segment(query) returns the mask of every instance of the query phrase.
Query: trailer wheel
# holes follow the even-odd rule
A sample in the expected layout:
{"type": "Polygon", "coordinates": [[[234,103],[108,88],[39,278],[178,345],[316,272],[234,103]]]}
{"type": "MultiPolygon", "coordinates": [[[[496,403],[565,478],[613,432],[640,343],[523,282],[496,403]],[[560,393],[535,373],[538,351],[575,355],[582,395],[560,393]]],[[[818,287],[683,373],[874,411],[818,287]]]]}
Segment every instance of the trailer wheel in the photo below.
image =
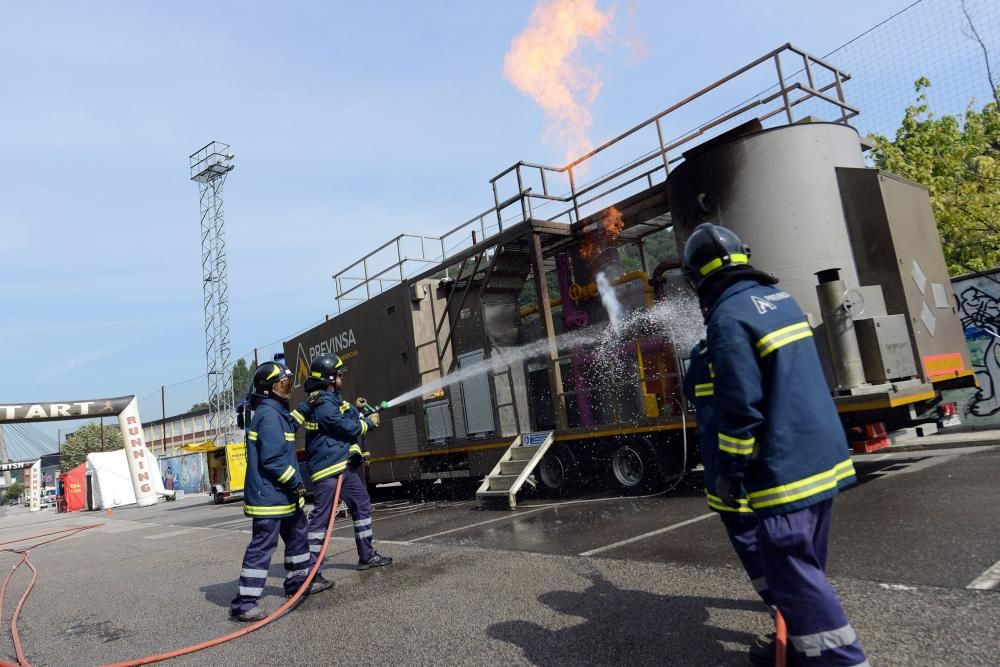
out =
{"type": "Polygon", "coordinates": [[[538,488],[541,493],[548,496],[563,496],[570,492],[579,475],[579,467],[575,454],[565,445],[560,444],[549,449],[539,464],[535,476],[539,484],[538,488]]]}
{"type": "Polygon", "coordinates": [[[652,491],[661,486],[664,480],[663,466],[660,456],[652,445],[643,438],[628,441],[620,445],[614,450],[610,462],[610,475],[612,480],[624,494],[629,495],[652,491]]]}
{"type": "Polygon", "coordinates": [[[213,500],[215,505],[220,505],[224,503],[224,495],[220,492],[216,492],[213,496],[213,500]]]}

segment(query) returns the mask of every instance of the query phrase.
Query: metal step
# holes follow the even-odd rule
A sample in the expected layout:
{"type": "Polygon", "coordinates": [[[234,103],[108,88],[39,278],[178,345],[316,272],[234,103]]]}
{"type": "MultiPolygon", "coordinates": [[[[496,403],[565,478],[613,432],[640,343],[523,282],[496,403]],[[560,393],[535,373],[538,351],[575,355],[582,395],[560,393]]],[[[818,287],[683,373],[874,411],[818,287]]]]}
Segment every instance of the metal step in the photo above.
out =
{"type": "Polygon", "coordinates": [[[509,491],[516,481],[519,475],[498,475],[489,477],[490,486],[488,490],[509,491]]]}
{"type": "Polygon", "coordinates": [[[527,466],[531,459],[520,459],[522,460],[501,461],[501,475],[517,475],[527,466]]]}
{"type": "Polygon", "coordinates": [[[552,430],[545,432],[529,433],[517,437],[503,454],[489,475],[484,478],[476,494],[481,506],[485,506],[485,501],[490,498],[500,498],[506,496],[507,504],[510,509],[516,509],[516,495],[545,454],[554,439],[552,430]]]}
{"type": "Polygon", "coordinates": [[[515,461],[529,461],[534,455],[536,451],[536,447],[519,446],[510,449],[511,456],[510,460],[515,461]]]}

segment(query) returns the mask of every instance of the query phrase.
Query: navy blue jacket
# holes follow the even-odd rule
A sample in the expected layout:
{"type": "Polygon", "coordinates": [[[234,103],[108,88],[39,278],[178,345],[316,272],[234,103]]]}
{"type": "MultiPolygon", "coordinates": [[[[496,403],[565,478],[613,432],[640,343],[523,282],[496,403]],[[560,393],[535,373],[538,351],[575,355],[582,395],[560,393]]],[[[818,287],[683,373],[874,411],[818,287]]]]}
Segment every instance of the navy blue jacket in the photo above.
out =
{"type": "Polygon", "coordinates": [[[697,343],[690,353],[690,362],[684,378],[684,391],[688,401],[695,407],[700,451],[704,470],[704,484],[707,501],[710,508],[718,512],[753,514],[746,499],[746,492],[740,489],[739,509],[730,507],[722,502],[716,492],[715,481],[718,474],[718,439],[717,418],[714,402],[714,373],[712,365],[708,361],[706,341],[702,340],[697,343]]]}
{"type": "Polygon", "coordinates": [[[264,398],[254,410],[246,441],[247,463],[244,493],[244,514],[259,518],[277,518],[293,515],[302,504],[294,491],[302,482],[295,451],[294,433],[295,426],[285,405],[272,398],[264,398]]]}
{"type": "Polygon", "coordinates": [[[754,280],[741,280],[725,288],[707,314],[709,356],[715,372],[714,395],[718,419],[719,474],[742,482],[754,513],[764,516],[787,513],[809,506],[836,495],[839,490],[856,482],[845,433],[828,390],[810,326],[796,302],[786,292],[754,280]]]}
{"type": "Polygon", "coordinates": [[[339,393],[322,390],[310,394],[309,399],[301,403],[290,416],[306,428],[306,453],[311,479],[314,483],[331,476],[338,475],[346,469],[350,459],[361,461],[369,455],[359,444],[373,425],[369,420],[363,417],[358,409],[343,399],[339,393]]]}

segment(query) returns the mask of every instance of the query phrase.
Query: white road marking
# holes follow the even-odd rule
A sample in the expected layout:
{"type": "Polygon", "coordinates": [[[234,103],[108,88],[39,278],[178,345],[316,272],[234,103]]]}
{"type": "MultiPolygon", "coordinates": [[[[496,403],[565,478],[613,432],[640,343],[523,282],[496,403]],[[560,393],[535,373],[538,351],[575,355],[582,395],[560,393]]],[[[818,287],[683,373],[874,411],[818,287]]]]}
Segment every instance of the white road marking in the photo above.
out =
{"type": "Polygon", "coordinates": [[[120,533],[134,530],[154,528],[160,524],[141,522],[135,522],[119,520],[106,523],[95,530],[108,533],[120,533]]]}
{"type": "MultiPolygon", "coordinates": [[[[391,513],[373,513],[373,523],[378,521],[390,519],[423,511],[453,507],[475,503],[476,501],[469,501],[467,502],[452,504],[423,504],[413,509],[391,513]]],[[[333,528],[333,532],[353,527],[353,524],[349,524],[333,528]]],[[[343,520],[351,521],[348,516],[343,520]]]]}
{"type": "Polygon", "coordinates": [[[907,591],[914,591],[918,589],[916,587],[900,584],[896,584],[880,583],[879,586],[883,588],[888,590],[907,591]]]}
{"type": "Polygon", "coordinates": [[[215,528],[201,527],[188,527],[183,529],[165,532],[147,536],[144,536],[143,539],[152,540],[164,539],[166,538],[198,531],[201,530],[216,530],[215,528]]]}
{"type": "MultiPolygon", "coordinates": [[[[375,543],[379,545],[411,545],[413,542],[405,541],[400,541],[375,539],[375,543]]],[[[353,537],[347,537],[333,536],[331,535],[330,539],[331,545],[334,541],[347,542],[352,544],[356,543],[353,537]]],[[[326,557],[330,556],[329,549],[326,557]]]]}
{"type": "Polygon", "coordinates": [[[993,590],[1000,587],[1000,560],[967,585],[966,589],[985,590],[993,590]]]}
{"type": "Polygon", "coordinates": [[[510,519],[519,518],[531,514],[542,511],[549,508],[538,508],[530,510],[513,512],[504,516],[476,523],[447,530],[432,534],[420,537],[410,540],[411,543],[429,539],[451,533],[510,519]]]}
{"type": "Polygon", "coordinates": [[[713,511],[672,525],[629,538],[624,540],[583,552],[577,555],[584,557],[588,557],[643,540],[693,524],[716,515],[713,511]]]}

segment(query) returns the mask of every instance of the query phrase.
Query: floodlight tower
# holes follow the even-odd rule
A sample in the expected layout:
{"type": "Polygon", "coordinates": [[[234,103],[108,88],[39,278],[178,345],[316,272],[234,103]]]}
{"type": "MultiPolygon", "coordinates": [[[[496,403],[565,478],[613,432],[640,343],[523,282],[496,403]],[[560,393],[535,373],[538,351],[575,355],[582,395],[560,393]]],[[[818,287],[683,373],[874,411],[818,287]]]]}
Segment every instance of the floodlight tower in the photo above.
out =
{"type": "Polygon", "coordinates": [[[213,141],[189,156],[191,180],[199,184],[203,281],[204,327],[205,334],[209,413],[208,418],[208,432],[217,444],[223,444],[230,441],[229,435],[235,431],[235,419],[231,372],[229,360],[230,352],[227,275],[227,262],[225,245],[223,191],[227,175],[234,167],[234,155],[227,144],[213,141]]]}

